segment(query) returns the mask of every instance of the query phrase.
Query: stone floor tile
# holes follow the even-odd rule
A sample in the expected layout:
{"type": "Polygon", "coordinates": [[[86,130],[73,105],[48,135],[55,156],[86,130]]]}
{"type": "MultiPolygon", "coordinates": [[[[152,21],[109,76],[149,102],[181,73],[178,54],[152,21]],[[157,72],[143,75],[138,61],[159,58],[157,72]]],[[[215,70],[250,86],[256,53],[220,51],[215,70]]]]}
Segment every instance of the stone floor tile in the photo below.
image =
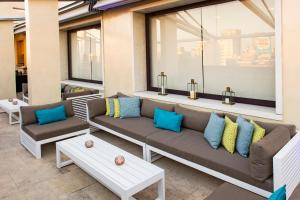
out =
{"type": "Polygon", "coordinates": [[[8,173],[2,174],[0,174],[0,199],[5,198],[7,198],[12,194],[17,191],[17,187],[13,180],[9,175],[8,173]]]}

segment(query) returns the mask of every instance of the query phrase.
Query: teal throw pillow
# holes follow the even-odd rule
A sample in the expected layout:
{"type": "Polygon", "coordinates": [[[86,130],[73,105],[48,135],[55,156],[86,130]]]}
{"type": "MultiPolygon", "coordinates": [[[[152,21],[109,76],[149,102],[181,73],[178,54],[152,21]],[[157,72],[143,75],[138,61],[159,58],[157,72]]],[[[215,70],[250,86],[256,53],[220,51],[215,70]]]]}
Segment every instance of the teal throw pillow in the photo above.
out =
{"type": "Polygon", "coordinates": [[[158,116],[161,114],[167,113],[171,114],[176,115],[176,112],[172,112],[158,108],[155,108],[154,111],[154,117],[153,121],[155,125],[157,122],[158,116]]]}
{"type": "Polygon", "coordinates": [[[238,124],[238,134],[236,144],[236,149],[239,154],[244,157],[247,157],[249,153],[250,146],[252,142],[252,140],[254,129],[254,125],[247,121],[247,120],[240,116],[238,116],[236,121],[238,124]]]}
{"type": "Polygon", "coordinates": [[[160,112],[156,119],[156,123],[154,124],[156,128],[159,128],[168,130],[173,131],[178,133],[181,132],[181,126],[183,118],[183,115],[174,113],[175,112],[163,111],[165,112],[160,112]]]}
{"type": "Polygon", "coordinates": [[[274,192],[268,199],[269,200],[286,200],[286,185],[285,185],[281,187],[274,192]]]}
{"type": "Polygon", "coordinates": [[[120,118],[127,118],[136,117],[140,117],[140,98],[138,97],[121,97],[119,98],[120,108],[120,118]]]}
{"type": "Polygon", "coordinates": [[[59,121],[66,120],[65,106],[63,105],[61,105],[59,106],[47,109],[42,109],[35,111],[35,114],[39,125],[42,125],[51,123],[59,121]]]}
{"type": "Polygon", "coordinates": [[[215,113],[211,113],[211,115],[208,123],[205,129],[204,133],[204,137],[210,145],[212,148],[217,149],[220,145],[222,139],[223,133],[225,126],[225,119],[221,117],[220,117],[215,113]]]}

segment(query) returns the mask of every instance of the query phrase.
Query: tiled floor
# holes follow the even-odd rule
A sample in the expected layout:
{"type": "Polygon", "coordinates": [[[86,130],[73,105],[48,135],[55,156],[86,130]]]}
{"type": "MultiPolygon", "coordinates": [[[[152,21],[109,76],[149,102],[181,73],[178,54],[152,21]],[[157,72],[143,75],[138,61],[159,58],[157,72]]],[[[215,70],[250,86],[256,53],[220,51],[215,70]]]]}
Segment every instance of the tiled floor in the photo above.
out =
{"type": "MultiPolygon", "coordinates": [[[[55,163],[55,144],[44,145],[42,149],[43,154],[41,160],[37,160],[27,151],[20,145],[18,135],[18,125],[12,126],[8,125],[8,119],[6,114],[0,114],[0,199],[11,200],[38,200],[55,199],[90,200],[94,199],[105,200],[110,200],[119,199],[115,195],[84,172],[75,165],[71,165],[61,169],[57,169],[55,163]]],[[[166,158],[162,158],[154,163],[166,170],[166,200],[199,200],[203,199],[213,191],[222,181],[175,162],[166,158]]],[[[141,149],[137,146],[103,132],[95,133],[95,135],[136,155],[141,156],[141,149]]],[[[138,194],[134,197],[141,200],[154,199],[156,194],[155,187],[152,186],[138,194]]]]}

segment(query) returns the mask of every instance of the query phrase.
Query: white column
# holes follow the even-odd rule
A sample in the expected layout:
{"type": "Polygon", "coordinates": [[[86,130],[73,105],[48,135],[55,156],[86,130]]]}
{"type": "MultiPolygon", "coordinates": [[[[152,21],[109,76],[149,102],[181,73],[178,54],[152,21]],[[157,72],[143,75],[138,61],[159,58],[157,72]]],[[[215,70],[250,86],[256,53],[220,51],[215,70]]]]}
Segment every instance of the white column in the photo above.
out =
{"type": "Polygon", "coordinates": [[[58,0],[25,0],[26,33],[27,49],[28,82],[29,98],[29,102],[34,105],[39,104],[53,103],[61,100],[60,87],[60,71],[59,38],[58,6],[58,0]]]}
{"type": "Polygon", "coordinates": [[[15,61],[14,42],[14,38],[13,21],[0,21],[0,99],[2,99],[11,98],[16,96],[16,92],[15,71],[15,61]]]}

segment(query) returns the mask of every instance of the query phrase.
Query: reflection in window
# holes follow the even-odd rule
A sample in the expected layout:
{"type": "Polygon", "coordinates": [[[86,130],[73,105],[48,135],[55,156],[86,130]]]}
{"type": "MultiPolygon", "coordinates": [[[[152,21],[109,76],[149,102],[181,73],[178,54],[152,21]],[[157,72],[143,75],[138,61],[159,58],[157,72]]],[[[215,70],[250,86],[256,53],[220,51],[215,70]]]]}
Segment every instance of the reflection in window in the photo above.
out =
{"type": "Polygon", "coordinates": [[[101,55],[100,32],[100,28],[90,28],[92,29],[87,29],[74,31],[70,32],[69,39],[70,44],[71,62],[71,67],[70,71],[71,79],[84,80],[88,81],[101,82],[102,80],[102,74],[101,55]]]}
{"type": "Polygon", "coordinates": [[[235,90],[237,96],[244,98],[257,99],[271,101],[275,101],[275,41],[274,0],[246,0],[244,1],[237,1],[204,7],[197,8],[159,15],[155,15],[150,18],[150,35],[151,87],[157,87],[156,76],[163,70],[168,76],[168,88],[181,91],[186,90],[186,83],[192,78],[196,79],[201,84],[202,92],[206,94],[220,95],[227,85],[235,90]]]}

